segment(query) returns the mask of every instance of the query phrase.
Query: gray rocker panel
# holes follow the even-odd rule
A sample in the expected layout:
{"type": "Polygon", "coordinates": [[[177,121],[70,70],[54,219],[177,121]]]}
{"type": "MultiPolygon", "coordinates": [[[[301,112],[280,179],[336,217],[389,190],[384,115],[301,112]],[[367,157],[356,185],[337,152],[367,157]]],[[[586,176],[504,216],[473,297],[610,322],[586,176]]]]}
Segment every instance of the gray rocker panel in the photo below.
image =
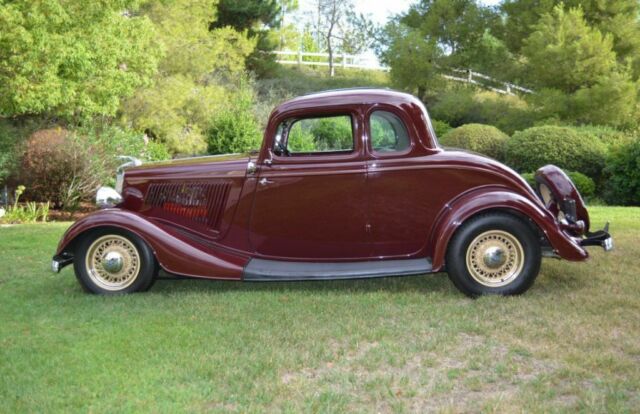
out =
{"type": "Polygon", "coordinates": [[[253,258],[245,267],[243,277],[244,281],[294,281],[317,280],[351,279],[416,275],[432,272],[431,260],[427,258],[378,261],[352,262],[292,262],[257,259],[253,258]]]}

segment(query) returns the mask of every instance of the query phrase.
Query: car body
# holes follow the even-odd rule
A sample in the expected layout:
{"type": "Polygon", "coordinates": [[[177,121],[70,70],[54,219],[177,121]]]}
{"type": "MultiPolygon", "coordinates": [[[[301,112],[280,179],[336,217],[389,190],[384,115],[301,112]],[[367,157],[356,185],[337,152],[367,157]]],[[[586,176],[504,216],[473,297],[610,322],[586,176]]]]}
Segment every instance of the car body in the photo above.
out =
{"type": "MultiPolygon", "coordinates": [[[[557,167],[547,166],[538,171],[539,188],[535,191],[514,171],[495,160],[460,150],[441,149],[422,102],[409,94],[379,89],[351,89],[319,93],[295,98],[278,106],[271,115],[258,153],[202,157],[130,166],[120,174],[121,191],[103,190],[102,200],[108,206],[71,225],[61,240],[54,257],[54,271],[74,262],[78,274],[78,245],[94,231],[112,229],[149,247],[157,267],[175,275],[212,279],[260,281],[313,280],[421,274],[450,269],[450,243],[456,232],[470,220],[485,214],[507,215],[524,224],[535,238],[540,254],[579,262],[589,257],[584,245],[611,246],[608,233],[589,233],[589,217],[583,202],[569,178],[557,167]],[[293,146],[311,146],[312,150],[293,152],[293,146]],[[336,131],[336,137],[321,138],[328,131],[336,131]],[[346,133],[350,121],[351,143],[346,133]]],[[[496,293],[519,293],[487,286],[469,294],[496,293]]],[[[126,289],[106,288],[95,293],[119,292],[126,289]]],[[[94,265],[105,266],[104,258],[95,256],[94,265]]],[[[500,246],[506,251],[512,246],[506,238],[500,246]]],[[[87,258],[84,272],[90,275],[92,269],[87,258]]]]}

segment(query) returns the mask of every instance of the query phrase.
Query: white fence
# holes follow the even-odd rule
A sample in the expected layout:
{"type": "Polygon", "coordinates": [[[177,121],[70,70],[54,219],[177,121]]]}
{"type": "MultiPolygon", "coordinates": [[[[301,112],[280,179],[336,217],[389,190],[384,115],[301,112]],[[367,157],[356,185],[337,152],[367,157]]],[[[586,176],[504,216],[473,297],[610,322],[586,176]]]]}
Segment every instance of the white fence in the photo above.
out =
{"type": "MultiPolygon", "coordinates": [[[[286,51],[276,51],[272,52],[278,56],[277,62],[281,64],[287,64],[303,66],[329,66],[329,53],[322,53],[286,51]]],[[[361,55],[353,55],[341,53],[334,53],[334,67],[350,68],[370,70],[375,70],[388,71],[389,68],[378,64],[375,59],[361,55]]]]}
{"type": "MultiPolygon", "coordinates": [[[[514,95],[514,91],[528,94],[535,93],[531,90],[508,82],[504,82],[483,74],[469,70],[459,69],[442,69],[440,75],[447,80],[471,84],[503,94],[514,95]]],[[[322,53],[295,51],[275,51],[273,52],[277,57],[277,62],[286,65],[311,66],[329,67],[329,53],[322,53]]],[[[336,53],[334,56],[334,67],[339,68],[349,68],[369,70],[389,71],[389,67],[380,65],[375,59],[367,56],[336,53]]]]}

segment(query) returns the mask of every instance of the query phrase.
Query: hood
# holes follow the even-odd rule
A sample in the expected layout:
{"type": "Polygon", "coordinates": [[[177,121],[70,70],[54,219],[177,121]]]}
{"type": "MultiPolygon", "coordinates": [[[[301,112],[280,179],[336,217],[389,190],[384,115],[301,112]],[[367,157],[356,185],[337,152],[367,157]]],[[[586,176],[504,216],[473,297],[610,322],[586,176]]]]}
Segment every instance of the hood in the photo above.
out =
{"type": "Polygon", "coordinates": [[[160,167],[186,166],[217,163],[242,161],[247,162],[249,158],[249,154],[242,154],[238,153],[236,154],[225,154],[217,155],[181,158],[170,160],[145,163],[137,167],[128,168],[126,172],[139,170],[154,169],[160,167]]]}

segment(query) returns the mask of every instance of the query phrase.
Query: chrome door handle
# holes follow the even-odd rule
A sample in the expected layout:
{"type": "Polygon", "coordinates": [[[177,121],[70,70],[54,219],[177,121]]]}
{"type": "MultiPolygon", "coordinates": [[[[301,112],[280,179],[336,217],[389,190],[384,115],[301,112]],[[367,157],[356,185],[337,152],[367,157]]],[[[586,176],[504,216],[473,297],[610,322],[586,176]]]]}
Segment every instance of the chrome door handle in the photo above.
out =
{"type": "Polygon", "coordinates": [[[267,179],[267,178],[263,178],[259,180],[259,184],[264,185],[270,184],[274,182],[270,180],[267,179]]]}

